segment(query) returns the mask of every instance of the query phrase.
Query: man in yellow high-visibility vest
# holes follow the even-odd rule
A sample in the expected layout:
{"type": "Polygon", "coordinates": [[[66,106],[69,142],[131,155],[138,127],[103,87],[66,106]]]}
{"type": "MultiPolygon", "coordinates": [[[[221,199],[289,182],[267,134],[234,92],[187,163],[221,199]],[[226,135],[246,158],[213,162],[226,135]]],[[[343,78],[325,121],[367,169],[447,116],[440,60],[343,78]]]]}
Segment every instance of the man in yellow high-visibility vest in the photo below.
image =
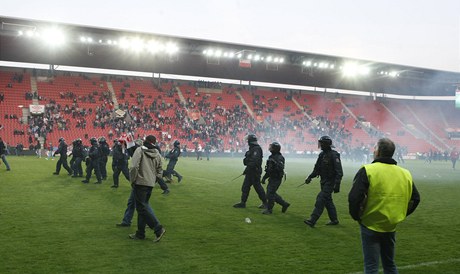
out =
{"type": "Polygon", "coordinates": [[[349,212],[353,219],[359,222],[361,229],[361,236],[364,259],[364,267],[365,273],[378,273],[379,261],[381,258],[384,273],[397,273],[397,268],[394,259],[396,241],[395,236],[397,224],[401,222],[416,209],[420,201],[420,196],[413,182],[411,173],[407,170],[398,166],[396,161],[392,158],[395,150],[395,144],[389,138],[383,138],[379,140],[374,148],[374,161],[370,164],[365,165],[359,170],[355,176],[353,185],[348,197],[349,205],[349,212]]]}

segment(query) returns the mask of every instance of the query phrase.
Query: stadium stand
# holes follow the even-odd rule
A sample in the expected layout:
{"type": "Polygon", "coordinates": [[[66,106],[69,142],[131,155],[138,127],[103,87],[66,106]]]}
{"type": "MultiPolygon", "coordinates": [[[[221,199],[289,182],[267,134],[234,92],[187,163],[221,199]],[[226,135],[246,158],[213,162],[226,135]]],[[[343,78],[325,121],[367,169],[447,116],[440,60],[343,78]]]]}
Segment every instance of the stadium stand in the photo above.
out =
{"type": "Polygon", "coordinates": [[[0,114],[1,136],[11,146],[21,142],[27,149],[38,142],[49,140],[55,143],[61,136],[70,141],[77,138],[88,139],[92,137],[105,136],[111,139],[118,137],[124,132],[132,132],[138,139],[153,131],[165,145],[175,139],[193,149],[197,143],[209,143],[220,152],[245,149],[244,136],[249,132],[257,133],[263,146],[275,140],[284,144],[287,152],[298,153],[317,150],[316,137],[323,135],[330,135],[338,149],[350,156],[353,151],[371,147],[379,137],[388,136],[410,153],[423,153],[430,150],[445,151],[460,145],[459,140],[452,140],[446,130],[460,129],[460,122],[455,117],[455,106],[449,102],[429,102],[390,100],[374,100],[368,97],[328,95],[321,93],[303,93],[299,91],[241,86],[199,81],[193,82],[151,79],[136,77],[107,76],[60,72],[50,77],[47,72],[41,72],[2,68],[0,72],[0,93],[2,97],[0,114]],[[30,114],[27,107],[31,104],[45,105],[45,113],[39,116],[30,114]]]}

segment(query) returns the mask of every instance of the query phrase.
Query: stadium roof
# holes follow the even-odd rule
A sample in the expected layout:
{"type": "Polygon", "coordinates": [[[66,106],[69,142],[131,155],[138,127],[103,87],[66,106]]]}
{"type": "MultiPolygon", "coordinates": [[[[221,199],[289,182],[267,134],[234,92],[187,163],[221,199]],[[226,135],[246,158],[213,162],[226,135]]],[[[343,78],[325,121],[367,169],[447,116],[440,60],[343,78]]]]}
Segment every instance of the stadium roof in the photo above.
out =
{"type": "Polygon", "coordinates": [[[304,52],[221,42],[155,34],[68,24],[4,17],[0,17],[1,24],[0,35],[0,61],[21,62],[80,67],[108,69],[218,78],[317,87],[329,89],[340,89],[408,95],[453,96],[457,85],[460,81],[460,73],[362,60],[304,52]]]}

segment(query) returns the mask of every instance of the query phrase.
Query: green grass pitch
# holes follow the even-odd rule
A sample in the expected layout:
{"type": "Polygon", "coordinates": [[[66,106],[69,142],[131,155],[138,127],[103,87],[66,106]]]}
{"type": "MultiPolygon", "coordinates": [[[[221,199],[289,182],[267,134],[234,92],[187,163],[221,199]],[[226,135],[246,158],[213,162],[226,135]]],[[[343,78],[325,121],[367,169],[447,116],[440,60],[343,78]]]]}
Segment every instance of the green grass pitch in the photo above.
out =
{"type": "MultiPolygon", "coordinates": [[[[168,232],[160,243],[153,243],[154,233],[149,230],[145,241],[129,240],[127,234],[135,232],[136,227],[118,228],[114,225],[121,221],[130,191],[130,184],[122,177],[119,189],[110,189],[112,184],[110,160],[108,164],[109,179],[97,186],[93,175],[90,185],[85,185],[62,172],[60,176],[53,176],[56,161],[26,157],[8,156],[12,171],[6,172],[4,164],[0,164],[0,273],[354,273],[362,271],[362,257],[359,228],[348,214],[347,195],[359,165],[344,161],[344,176],[340,193],[333,196],[339,215],[340,225],[333,227],[323,225],[328,221],[326,211],[313,230],[302,222],[311,213],[319,187],[319,180],[315,178],[312,184],[297,187],[312,170],[315,160],[286,158],[287,179],[277,192],[292,205],[284,215],[278,205],[271,216],[263,215],[257,207],[260,203],[253,189],[245,209],[236,209],[231,206],[240,200],[242,177],[232,182],[243,171],[242,158],[213,158],[197,162],[195,158],[180,158],[176,168],[184,177],[183,182],[170,184],[171,193],[165,197],[157,186],[154,190],[150,202],[156,214],[168,232]],[[249,224],[244,221],[248,217],[253,221],[249,224]]],[[[458,273],[460,266],[460,170],[452,170],[450,162],[435,162],[428,164],[418,161],[410,161],[401,165],[411,170],[422,199],[418,209],[398,227],[396,261],[401,273],[458,273]]]]}

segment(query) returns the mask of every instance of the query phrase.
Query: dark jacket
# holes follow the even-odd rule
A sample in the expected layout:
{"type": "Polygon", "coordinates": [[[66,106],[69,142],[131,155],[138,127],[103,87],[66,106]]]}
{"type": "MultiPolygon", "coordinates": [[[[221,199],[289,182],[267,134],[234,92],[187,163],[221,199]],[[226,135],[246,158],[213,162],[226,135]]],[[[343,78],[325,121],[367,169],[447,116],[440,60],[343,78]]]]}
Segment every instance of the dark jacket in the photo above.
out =
{"type": "Polygon", "coordinates": [[[83,158],[84,156],[84,150],[82,145],[79,145],[77,144],[73,146],[72,153],[73,157],[78,158],[83,158]]]}
{"type": "Polygon", "coordinates": [[[320,175],[321,183],[329,183],[334,184],[337,188],[340,186],[341,180],[343,176],[343,172],[340,158],[340,154],[336,151],[331,149],[324,149],[319,155],[317,160],[313,172],[307,177],[314,178],[320,175]]]}
{"type": "Polygon", "coordinates": [[[170,161],[177,162],[179,157],[181,153],[181,151],[179,147],[175,146],[165,157],[166,158],[170,160],[170,161]]]}
{"type": "Polygon", "coordinates": [[[112,154],[113,158],[112,165],[116,165],[124,163],[127,159],[127,154],[123,153],[122,148],[123,147],[119,144],[115,144],[112,148],[112,154]]]}
{"type": "Polygon", "coordinates": [[[101,152],[101,157],[108,157],[110,153],[110,149],[108,144],[105,142],[100,142],[99,144],[100,154],[101,152]]]}
{"type": "Polygon", "coordinates": [[[262,172],[262,165],[263,153],[261,148],[260,145],[256,144],[251,144],[249,145],[249,149],[245,154],[245,158],[243,159],[243,163],[246,167],[243,173],[243,174],[248,175],[256,175],[260,176],[262,172]]]}
{"type": "Polygon", "coordinates": [[[0,141],[0,155],[2,155],[6,154],[6,147],[3,141],[0,141]]]}
{"type": "Polygon", "coordinates": [[[93,144],[89,150],[88,157],[92,159],[93,160],[99,159],[101,156],[100,150],[98,145],[96,143],[94,146],[93,144]]]}
{"type": "Polygon", "coordinates": [[[66,158],[67,154],[67,150],[68,146],[65,142],[66,141],[61,141],[59,144],[58,149],[53,153],[56,154],[60,154],[61,156],[65,156],[66,158]]]}
{"type": "Polygon", "coordinates": [[[263,176],[263,180],[267,178],[271,178],[278,179],[282,178],[284,174],[285,160],[285,159],[280,152],[275,152],[271,154],[266,162],[265,169],[265,175],[263,176]]]}

